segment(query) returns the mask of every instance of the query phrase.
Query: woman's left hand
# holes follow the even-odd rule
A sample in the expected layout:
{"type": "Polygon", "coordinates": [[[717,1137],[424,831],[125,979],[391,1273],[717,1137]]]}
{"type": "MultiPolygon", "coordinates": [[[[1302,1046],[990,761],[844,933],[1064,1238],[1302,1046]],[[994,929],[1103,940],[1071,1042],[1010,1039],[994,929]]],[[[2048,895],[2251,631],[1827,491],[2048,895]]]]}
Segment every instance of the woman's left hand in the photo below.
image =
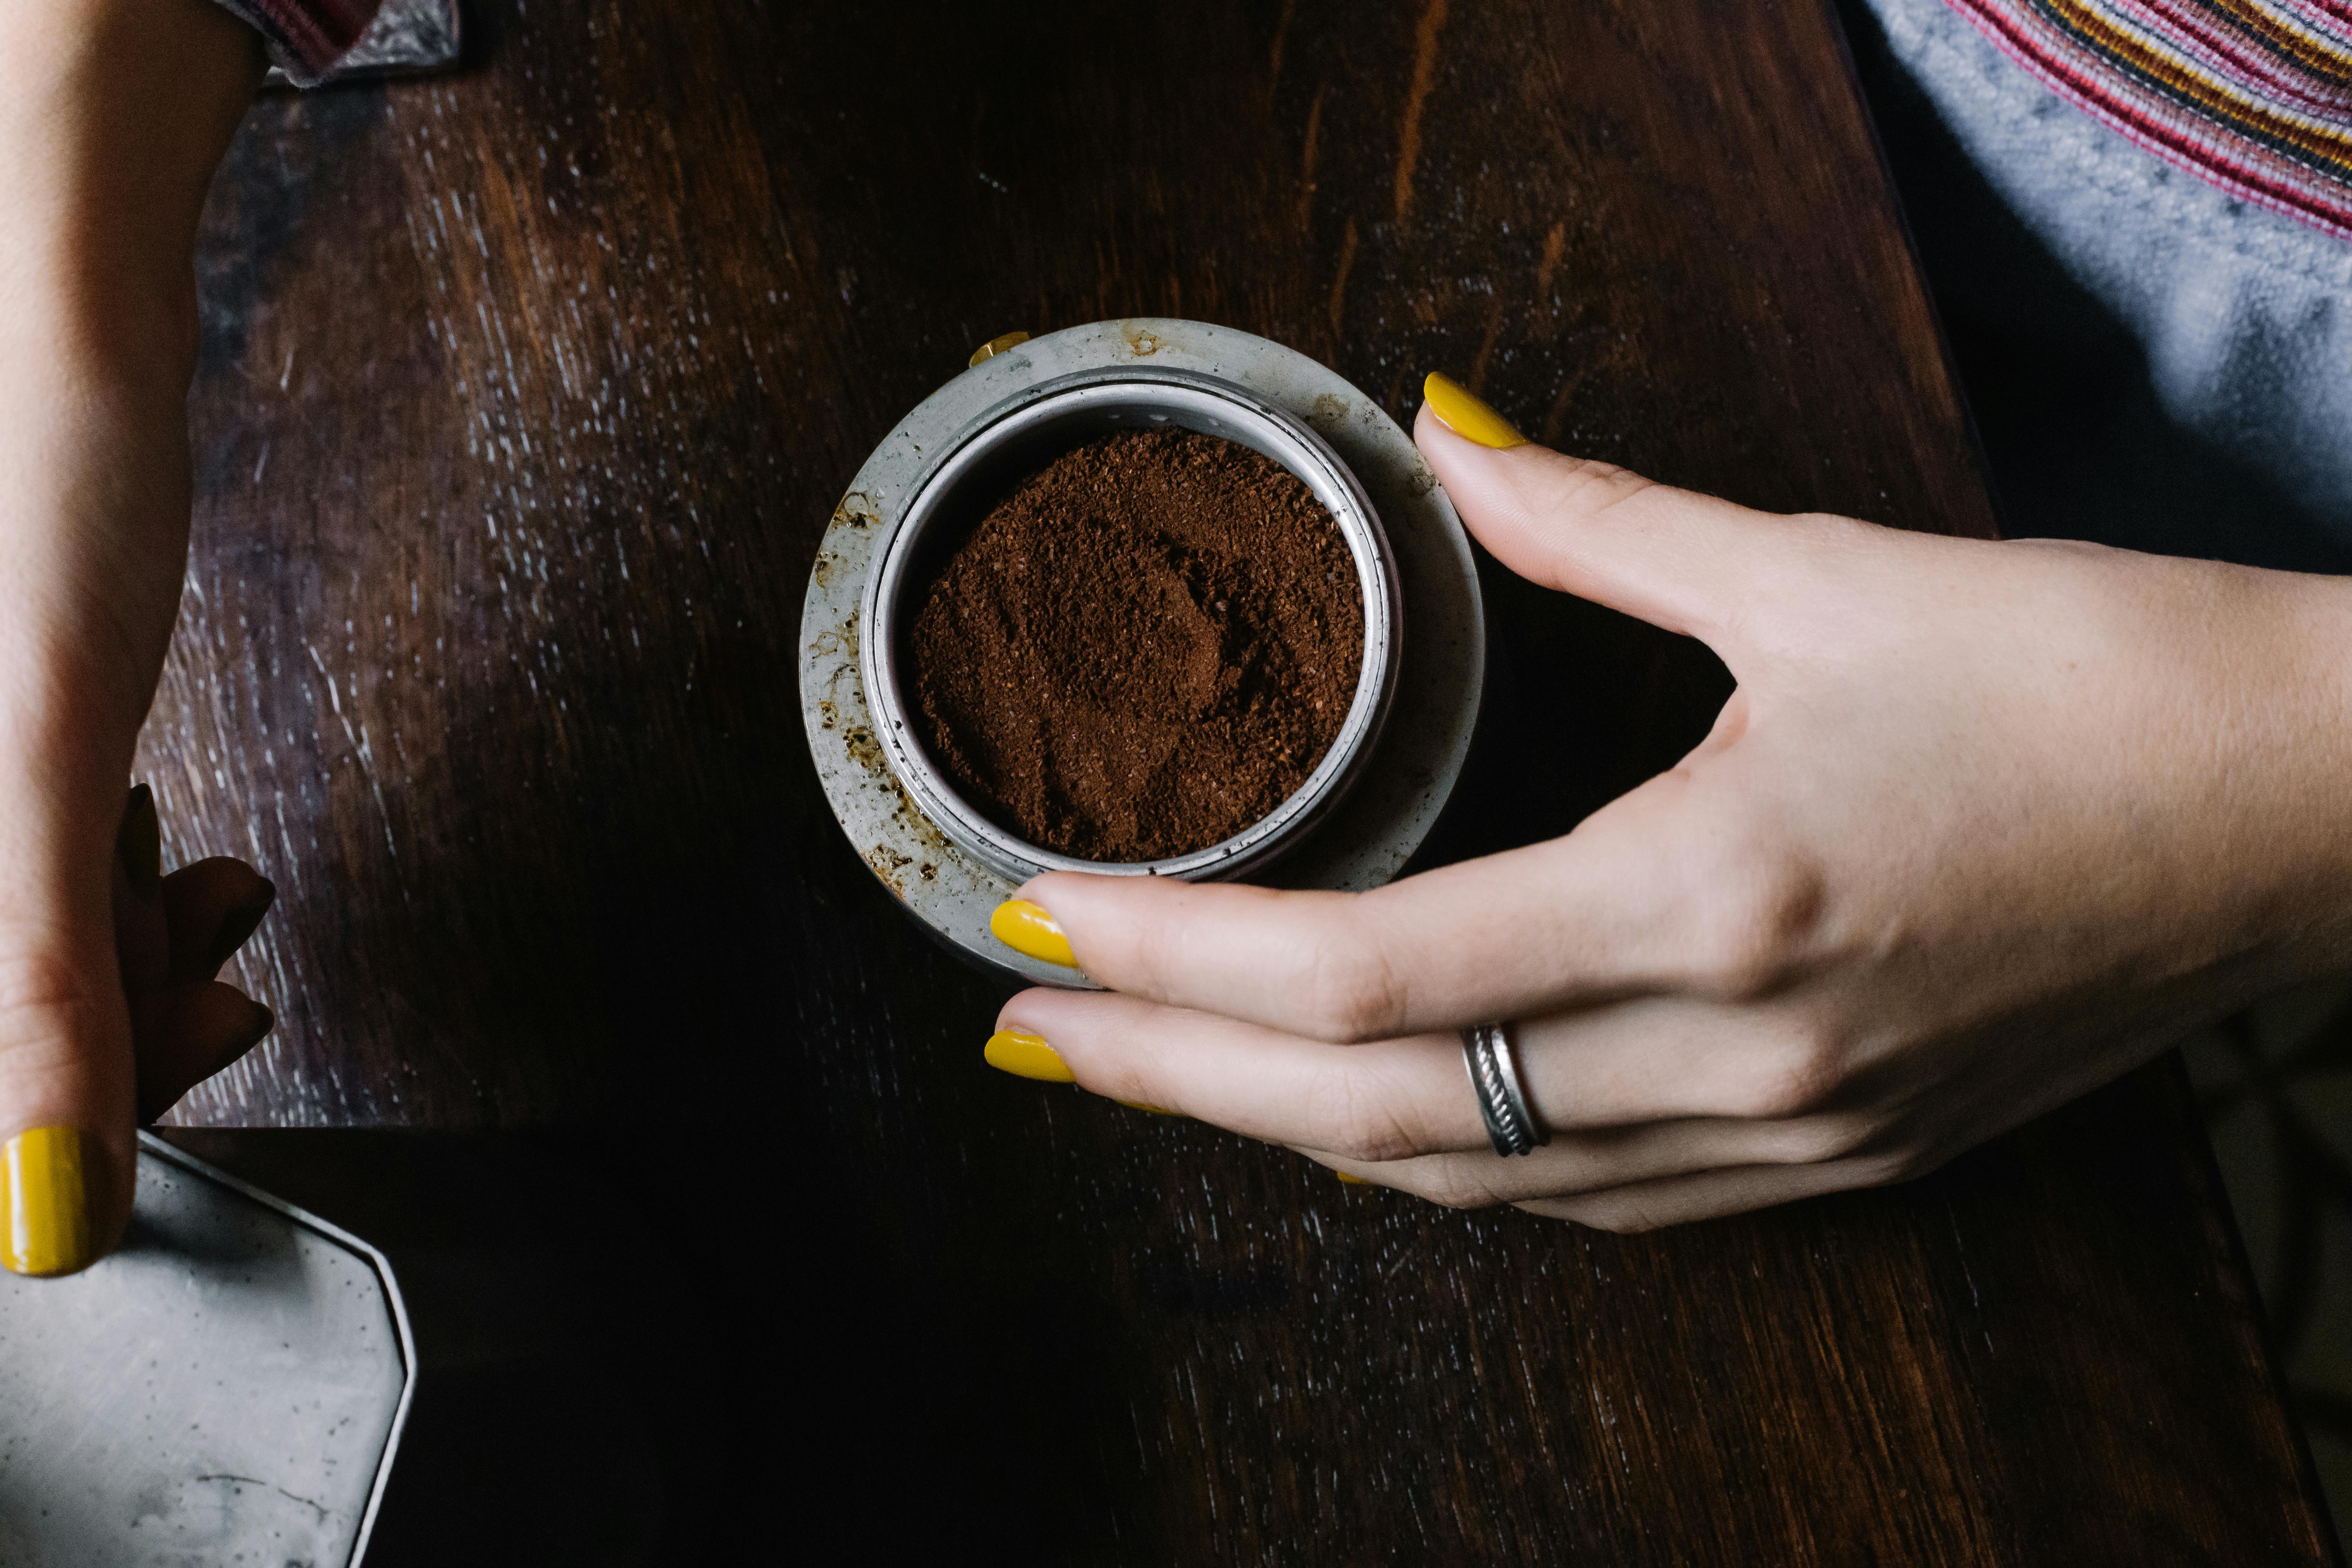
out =
{"type": "Polygon", "coordinates": [[[1504,1203],[1614,1230],[1636,1230],[1906,1178],[2118,1075],[2255,994],[2352,963],[2352,583],[2044,542],[1982,542],[1895,531],[1834,517],[1764,515],[1530,446],[1460,390],[1433,384],[1416,437],[1471,530],[1521,575],[1705,639],[1739,682],[1708,739],[1677,767],[1598,812],[1565,837],[1349,895],[1062,874],[1036,879],[998,921],[1028,952],[1075,956],[1108,993],[1031,989],[1002,1009],[992,1062],[1281,1142],[1347,1174],[1463,1207],[1504,1203]],[[1515,1019],[1523,1077],[1549,1146],[1507,1160],[1490,1149],[1455,1030],[1515,1019]]]}

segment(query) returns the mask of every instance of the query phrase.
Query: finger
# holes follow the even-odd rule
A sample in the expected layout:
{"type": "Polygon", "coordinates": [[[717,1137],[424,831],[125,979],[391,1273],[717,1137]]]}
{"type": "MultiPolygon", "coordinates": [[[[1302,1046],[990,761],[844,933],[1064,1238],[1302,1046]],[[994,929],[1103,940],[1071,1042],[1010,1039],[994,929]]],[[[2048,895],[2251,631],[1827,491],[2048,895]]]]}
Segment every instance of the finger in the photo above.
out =
{"type": "Polygon", "coordinates": [[[6,838],[9,862],[26,872],[0,904],[0,1268],[44,1278],[76,1273],[111,1249],[129,1217],[135,1154],[132,1117],[135,1086],[126,987],[157,982],[168,963],[168,936],[161,905],[160,831],[151,790],[132,788],[110,826],[47,800],[0,802],[0,835],[6,838]]]}
{"type": "Polygon", "coordinates": [[[176,988],[213,977],[252,935],[275,900],[275,885],[241,860],[218,856],[184,867],[163,879],[163,905],[169,930],[170,962],[167,984],[176,988]]]}
{"type": "Polygon", "coordinates": [[[1665,1178],[1600,1192],[1522,1201],[1516,1205],[1528,1212],[1614,1232],[1633,1233],[1757,1210],[1812,1196],[1887,1184],[1919,1173],[1885,1157],[1859,1157],[1824,1163],[1752,1166],[1665,1178]]]}
{"type": "Polygon", "coordinates": [[[1498,449],[1458,434],[1439,413],[1444,398],[1431,397],[1417,418],[1414,437],[1467,528],[1507,566],[1528,580],[1608,605],[1670,630],[1699,637],[1739,670],[1738,628],[1743,609],[1759,595],[1801,578],[1789,570],[1791,554],[1844,532],[1832,520],[1762,513],[1709,496],[1664,486],[1612,465],[1568,456],[1531,443],[1498,449]]]}
{"type": "Polygon", "coordinates": [[[1697,1118],[1616,1128],[1555,1132],[1549,1142],[1524,1155],[1503,1157],[1488,1147],[1475,1152],[1441,1153],[1387,1163],[1361,1163],[1310,1147],[1293,1146],[1298,1152],[1365,1183],[1384,1185],[1453,1208],[1475,1209],[1558,1199],[1729,1168],[1811,1164],[1849,1152],[1855,1137],[1846,1125],[1832,1118],[1766,1122],[1715,1118],[1697,1118]]]}
{"type": "MultiPolygon", "coordinates": [[[[76,1273],[110,1251],[128,1220],[136,1149],[132,1117],[135,1091],[130,1022],[110,931],[11,921],[0,932],[0,1267],[16,1274],[47,1277],[76,1273]]],[[[95,872],[105,851],[102,838],[89,859],[95,872]]],[[[93,908],[93,921],[105,919],[103,908],[93,908]]]]}
{"type": "Polygon", "coordinates": [[[1745,822],[1759,807],[1738,797],[1736,767],[1706,758],[1654,780],[1595,814],[1569,837],[1420,874],[1362,895],[1053,872],[1024,886],[1020,897],[1047,910],[1087,973],[1113,989],[1333,1041],[1368,1040],[1539,1014],[1661,991],[1739,992],[1758,977],[1744,969],[1790,949],[1819,910],[1815,885],[1795,866],[1764,857],[1745,822]]]}
{"type": "Polygon", "coordinates": [[[151,788],[143,784],[131,788],[117,833],[111,883],[116,949],[121,982],[126,992],[137,994],[163,984],[170,966],[171,944],[162,895],[160,823],[151,788]]]}
{"type": "Polygon", "coordinates": [[[1456,1146],[1464,1130],[1434,1088],[1462,1074],[1458,1044],[1449,1070],[1443,1043],[1424,1037],[1343,1048],[1223,1016],[1160,1005],[1117,993],[1083,993],[1040,988],[1017,994],[1000,1012],[997,1028],[1035,1036],[1050,1052],[1034,1072],[1004,1061],[1009,1069],[1045,1078],[1058,1065],[1092,1094],[1180,1112],[1270,1142],[1317,1147],[1371,1163],[1456,1146]],[[1404,1121],[1378,1123],[1373,1109],[1395,1109],[1404,1121]]]}
{"type": "Polygon", "coordinates": [[[1499,1161],[1493,1152],[1456,1036],[1426,1035],[1353,1046],[1335,1046],[1195,1010],[1171,1008],[1121,994],[1036,990],[1015,996],[1002,1011],[998,1026],[1038,1036],[1078,1082],[1096,1094],[1173,1110],[1265,1141],[1326,1152],[1360,1175],[1423,1163],[1440,1184],[1475,1179],[1477,1170],[1442,1164],[1449,1157],[1507,1165],[1535,1185],[1496,1192],[1485,1202],[1618,1184],[1673,1171],[1754,1163],[1839,1159],[1866,1143],[1876,1130],[1867,1113],[1824,1105],[1811,1076],[1783,1082],[1780,1056],[1767,1037],[1729,1014],[1680,1002],[1612,1008],[1599,1016],[1540,1019],[1517,1031],[1522,1079],[1538,1122],[1554,1135],[1553,1145],[1525,1160],[1499,1161]],[[1541,1173],[1570,1173],[1551,1187],[1541,1173]]]}
{"type": "Polygon", "coordinates": [[[227,984],[207,980],[141,999],[134,1013],[139,1115],[142,1123],[155,1121],[197,1083],[229,1066],[259,1043],[275,1025],[272,1012],[227,984]]]}

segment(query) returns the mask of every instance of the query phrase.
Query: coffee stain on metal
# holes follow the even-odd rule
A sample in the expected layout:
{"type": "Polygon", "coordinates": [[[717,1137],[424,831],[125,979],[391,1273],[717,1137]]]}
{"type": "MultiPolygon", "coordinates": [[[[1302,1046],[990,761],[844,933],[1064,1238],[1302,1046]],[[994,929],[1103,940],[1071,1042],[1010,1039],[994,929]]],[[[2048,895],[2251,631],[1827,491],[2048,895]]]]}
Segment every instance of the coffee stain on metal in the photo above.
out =
{"type": "Polygon", "coordinates": [[[845,750],[849,758],[867,772],[880,778],[890,778],[881,745],[870,728],[859,724],[845,735],[845,750]]]}

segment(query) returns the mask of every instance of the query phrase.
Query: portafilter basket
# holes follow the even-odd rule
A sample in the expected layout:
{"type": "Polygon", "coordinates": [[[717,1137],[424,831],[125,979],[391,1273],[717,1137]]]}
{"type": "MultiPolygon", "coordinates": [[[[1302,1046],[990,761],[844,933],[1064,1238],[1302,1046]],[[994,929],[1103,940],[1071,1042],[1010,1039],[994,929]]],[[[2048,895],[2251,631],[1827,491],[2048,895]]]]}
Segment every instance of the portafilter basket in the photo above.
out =
{"type": "Polygon", "coordinates": [[[1190,372],[1117,369],[1068,375],[1035,386],[982,415],[932,460],[890,532],[877,543],[877,565],[868,577],[860,612],[859,669],[888,765],[916,807],[957,846],[1016,884],[1050,869],[1223,880],[1262,870],[1305,839],[1357,783],[1382,730],[1396,686],[1402,616],[1397,572],[1380,521],[1363,489],[1327,442],[1292,415],[1234,384],[1190,372]],[[964,797],[926,752],[908,719],[907,633],[930,574],[985,509],[1014,482],[1084,442],[1111,433],[1170,426],[1232,440],[1273,460],[1303,482],[1334,520],[1347,543],[1360,589],[1365,640],[1356,692],[1338,734],[1304,784],[1268,814],[1222,842],[1180,856],[1137,863],[1077,859],[1024,841],[992,821],[964,797]]]}

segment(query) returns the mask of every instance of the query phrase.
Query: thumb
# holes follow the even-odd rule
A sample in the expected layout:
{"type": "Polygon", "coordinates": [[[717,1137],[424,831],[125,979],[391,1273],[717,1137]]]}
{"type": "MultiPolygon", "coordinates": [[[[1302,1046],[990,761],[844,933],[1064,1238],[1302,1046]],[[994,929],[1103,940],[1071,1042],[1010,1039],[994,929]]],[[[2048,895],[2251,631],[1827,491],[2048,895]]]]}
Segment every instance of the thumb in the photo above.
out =
{"type": "Polygon", "coordinates": [[[62,831],[40,806],[19,797],[0,808],[0,850],[21,849],[26,879],[0,893],[0,1267],[19,1275],[51,1276],[75,1273],[110,1250],[129,1219],[135,1164],[134,1074],[131,1018],[119,965],[110,897],[112,879],[125,877],[135,893],[152,898],[158,884],[158,841],[152,805],[142,816],[137,799],[118,830],[112,813],[122,796],[110,793],[110,805],[62,831]]]}
{"type": "Polygon", "coordinates": [[[1697,637],[1723,654],[1742,605],[1749,602],[1807,521],[1756,511],[1716,498],[1665,486],[1606,463],[1573,458],[1529,442],[1482,400],[1441,374],[1428,376],[1413,437],[1471,532],[1504,564],[1525,579],[1609,606],[1672,631],[1697,637]]]}

